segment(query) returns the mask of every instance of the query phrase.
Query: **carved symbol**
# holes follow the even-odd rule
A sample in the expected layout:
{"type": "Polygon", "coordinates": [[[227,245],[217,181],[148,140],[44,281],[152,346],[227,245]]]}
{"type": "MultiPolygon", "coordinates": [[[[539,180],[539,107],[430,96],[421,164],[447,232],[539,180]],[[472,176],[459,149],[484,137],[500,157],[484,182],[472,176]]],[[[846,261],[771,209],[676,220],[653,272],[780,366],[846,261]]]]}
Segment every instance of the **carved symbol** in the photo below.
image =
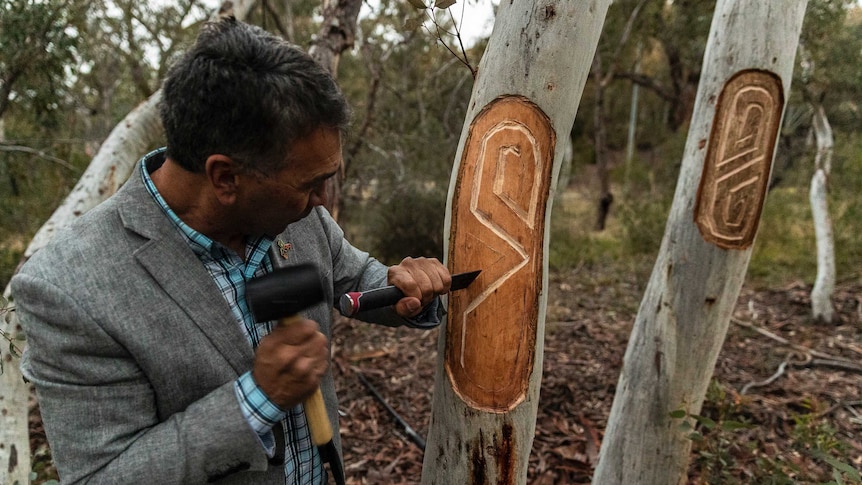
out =
{"type": "Polygon", "coordinates": [[[523,97],[505,96],[492,101],[473,121],[463,153],[453,201],[449,260],[453,273],[469,267],[483,270],[478,280],[465,290],[450,295],[445,367],[456,393],[471,407],[494,412],[505,412],[513,408],[525,398],[534,361],[542,271],[544,225],[555,143],[555,134],[548,118],[536,105],[523,97]]]}
{"type": "Polygon", "coordinates": [[[774,150],[784,103],[781,81],[776,75],[767,71],[742,71],[727,82],[719,97],[695,206],[695,221],[704,239],[725,249],[745,249],[751,245],[756,234],[768,184],[774,150]]]}

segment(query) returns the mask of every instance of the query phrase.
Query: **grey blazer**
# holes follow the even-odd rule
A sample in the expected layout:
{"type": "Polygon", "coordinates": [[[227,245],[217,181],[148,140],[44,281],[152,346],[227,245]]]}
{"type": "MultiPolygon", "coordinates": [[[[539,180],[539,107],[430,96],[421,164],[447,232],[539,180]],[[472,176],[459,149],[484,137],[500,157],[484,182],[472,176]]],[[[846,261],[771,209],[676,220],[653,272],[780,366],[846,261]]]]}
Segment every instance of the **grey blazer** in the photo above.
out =
{"type": "MultiPolygon", "coordinates": [[[[35,385],[46,431],[62,482],[190,484],[221,480],[225,483],[284,483],[283,466],[271,466],[259,440],[243,418],[234,390],[234,379],[252,368],[253,352],[212,279],[146,190],[136,169],[129,181],[112,198],[81,217],[29,260],[11,282],[13,297],[28,340],[21,366],[23,373],[35,385]]],[[[272,253],[276,267],[307,262],[317,263],[324,277],[327,301],[332,303],[340,293],[382,286],[386,278],[386,266],[346,243],[343,234],[324,209],[318,208],[304,219],[290,226],[280,239],[293,245],[286,260],[272,253]]],[[[336,438],[338,434],[337,402],[331,372],[321,385],[336,438]]],[[[329,338],[333,305],[321,303],[302,313],[317,322],[329,338]]],[[[392,326],[405,323],[389,309],[371,316],[380,323],[392,326]]]]}

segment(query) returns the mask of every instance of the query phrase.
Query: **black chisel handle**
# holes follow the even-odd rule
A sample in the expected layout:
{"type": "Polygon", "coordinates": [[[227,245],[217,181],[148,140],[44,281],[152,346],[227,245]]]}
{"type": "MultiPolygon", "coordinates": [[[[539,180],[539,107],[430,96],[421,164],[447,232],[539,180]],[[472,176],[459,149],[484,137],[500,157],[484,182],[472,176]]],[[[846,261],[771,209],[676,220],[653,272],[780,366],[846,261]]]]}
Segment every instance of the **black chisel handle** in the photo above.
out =
{"type": "Polygon", "coordinates": [[[340,313],[347,317],[352,317],[362,311],[366,311],[391,306],[395,304],[404,297],[404,293],[394,285],[362,292],[352,292],[344,294],[340,297],[339,304],[340,313]]]}

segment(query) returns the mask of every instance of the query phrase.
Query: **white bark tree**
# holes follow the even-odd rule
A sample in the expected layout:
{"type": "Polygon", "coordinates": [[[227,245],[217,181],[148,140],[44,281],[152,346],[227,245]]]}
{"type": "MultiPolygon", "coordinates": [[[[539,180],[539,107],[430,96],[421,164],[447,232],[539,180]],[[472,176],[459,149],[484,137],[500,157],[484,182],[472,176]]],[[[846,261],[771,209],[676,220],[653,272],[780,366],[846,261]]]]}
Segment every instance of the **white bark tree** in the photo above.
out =
{"type": "Polygon", "coordinates": [[[815,172],[811,180],[809,197],[811,206],[816,239],[817,257],[817,274],[811,294],[812,314],[815,319],[827,323],[831,323],[834,315],[834,307],[832,301],[836,276],[834,242],[831,218],[828,208],[828,189],[827,184],[831,169],[831,162],[834,140],[831,127],[822,104],[818,103],[814,106],[813,125],[817,148],[815,159],[815,172]]]}
{"type": "MultiPolygon", "coordinates": [[[[148,147],[160,140],[162,130],[157,106],[162,94],[159,90],[128,114],[111,132],[72,191],[37,233],[25,251],[24,262],[47,243],[58,230],[113,194],[128,177],[134,165],[148,147]]],[[[0,376],[0,469],[0,484],[28,484],[31,467],[28,426],[28,403],[31,392],[30,386],[25,383],[19,368],[19,357],[4,341],[0,351],[0,358],[3,362],[3,372],[0,376]]],[[[5,338],[19,346],[19,335],[23,332],[12,311],[8,318],[0,319],[0,330],[5,338]]],[[[254,4],[254,0],[233,0],[232,13],[239,19],[243,18],[254,4]]],[[[9,297],[9,286],[4,289],[4,296],[9,297]]]]}
{"type": "Polygon", "coordinates": [[[636,318],[593,479],[594,484],[672,484],[685,482],[691,443],[681,424],[699,413],[746,272],[768,182],[784,101],[788,96],[796,49],[807,0],[764,2],[760,0],[718,0],[703,62],[703,69],[677,187],[660,251],[636,318]]]}
{"type": "Polygon", "coordinates": [[[550,209],[566,145],[606,14],[610,1],[553,0],[544,2],[502,2],[496,17],[494,29],[479,68],[460,141],[450,186],[445,225],[445,252],[450,270],[483,269],[483,273],[469,288],[450,295],[449,314],[441,331],[430,428],[421,483],[459,484],[524,483],[534,434],[542,369],[550,209]],[[503,294],[517,298],[493,310],[492,306],[503,294]]]}

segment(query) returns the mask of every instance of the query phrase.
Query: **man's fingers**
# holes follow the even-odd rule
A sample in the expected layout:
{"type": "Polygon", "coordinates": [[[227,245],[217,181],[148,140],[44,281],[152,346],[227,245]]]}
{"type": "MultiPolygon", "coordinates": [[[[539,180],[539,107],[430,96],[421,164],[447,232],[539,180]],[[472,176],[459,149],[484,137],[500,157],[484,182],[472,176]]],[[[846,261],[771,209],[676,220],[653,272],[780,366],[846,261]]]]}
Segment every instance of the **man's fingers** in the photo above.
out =
{"type": "Polygon", "coordinates": [[[448,291],[451,284],[451,277],[447,269],[435,258],[405,258],[400,264],[389,268],[389,282],[399,288],[407,297],[414,297],[420,300],[423,306],[431,302],[433,298],[448,291]]]}
{"type": "Polygon", "coordinates": [[[300,319],[285,325],[279,325],[268,335],[262,339],[256,351],[253,373],[255,380],[267,396],[283,408],[288,408],[301,402],[316,390],[329,365],[329,352],[327,339],[319,330],[318,324],[310,320],[300,319]]]}
{"type": "Polygon", "coordinates": [[[270,334],[277,338],[279,342],[288,345],[299,345],[310,339],[315,338],[318,334],[326,339],[320,331],[319,325],[315,321],[304,319],[297,319],[285,325],[277,325],[270,334]]]}

